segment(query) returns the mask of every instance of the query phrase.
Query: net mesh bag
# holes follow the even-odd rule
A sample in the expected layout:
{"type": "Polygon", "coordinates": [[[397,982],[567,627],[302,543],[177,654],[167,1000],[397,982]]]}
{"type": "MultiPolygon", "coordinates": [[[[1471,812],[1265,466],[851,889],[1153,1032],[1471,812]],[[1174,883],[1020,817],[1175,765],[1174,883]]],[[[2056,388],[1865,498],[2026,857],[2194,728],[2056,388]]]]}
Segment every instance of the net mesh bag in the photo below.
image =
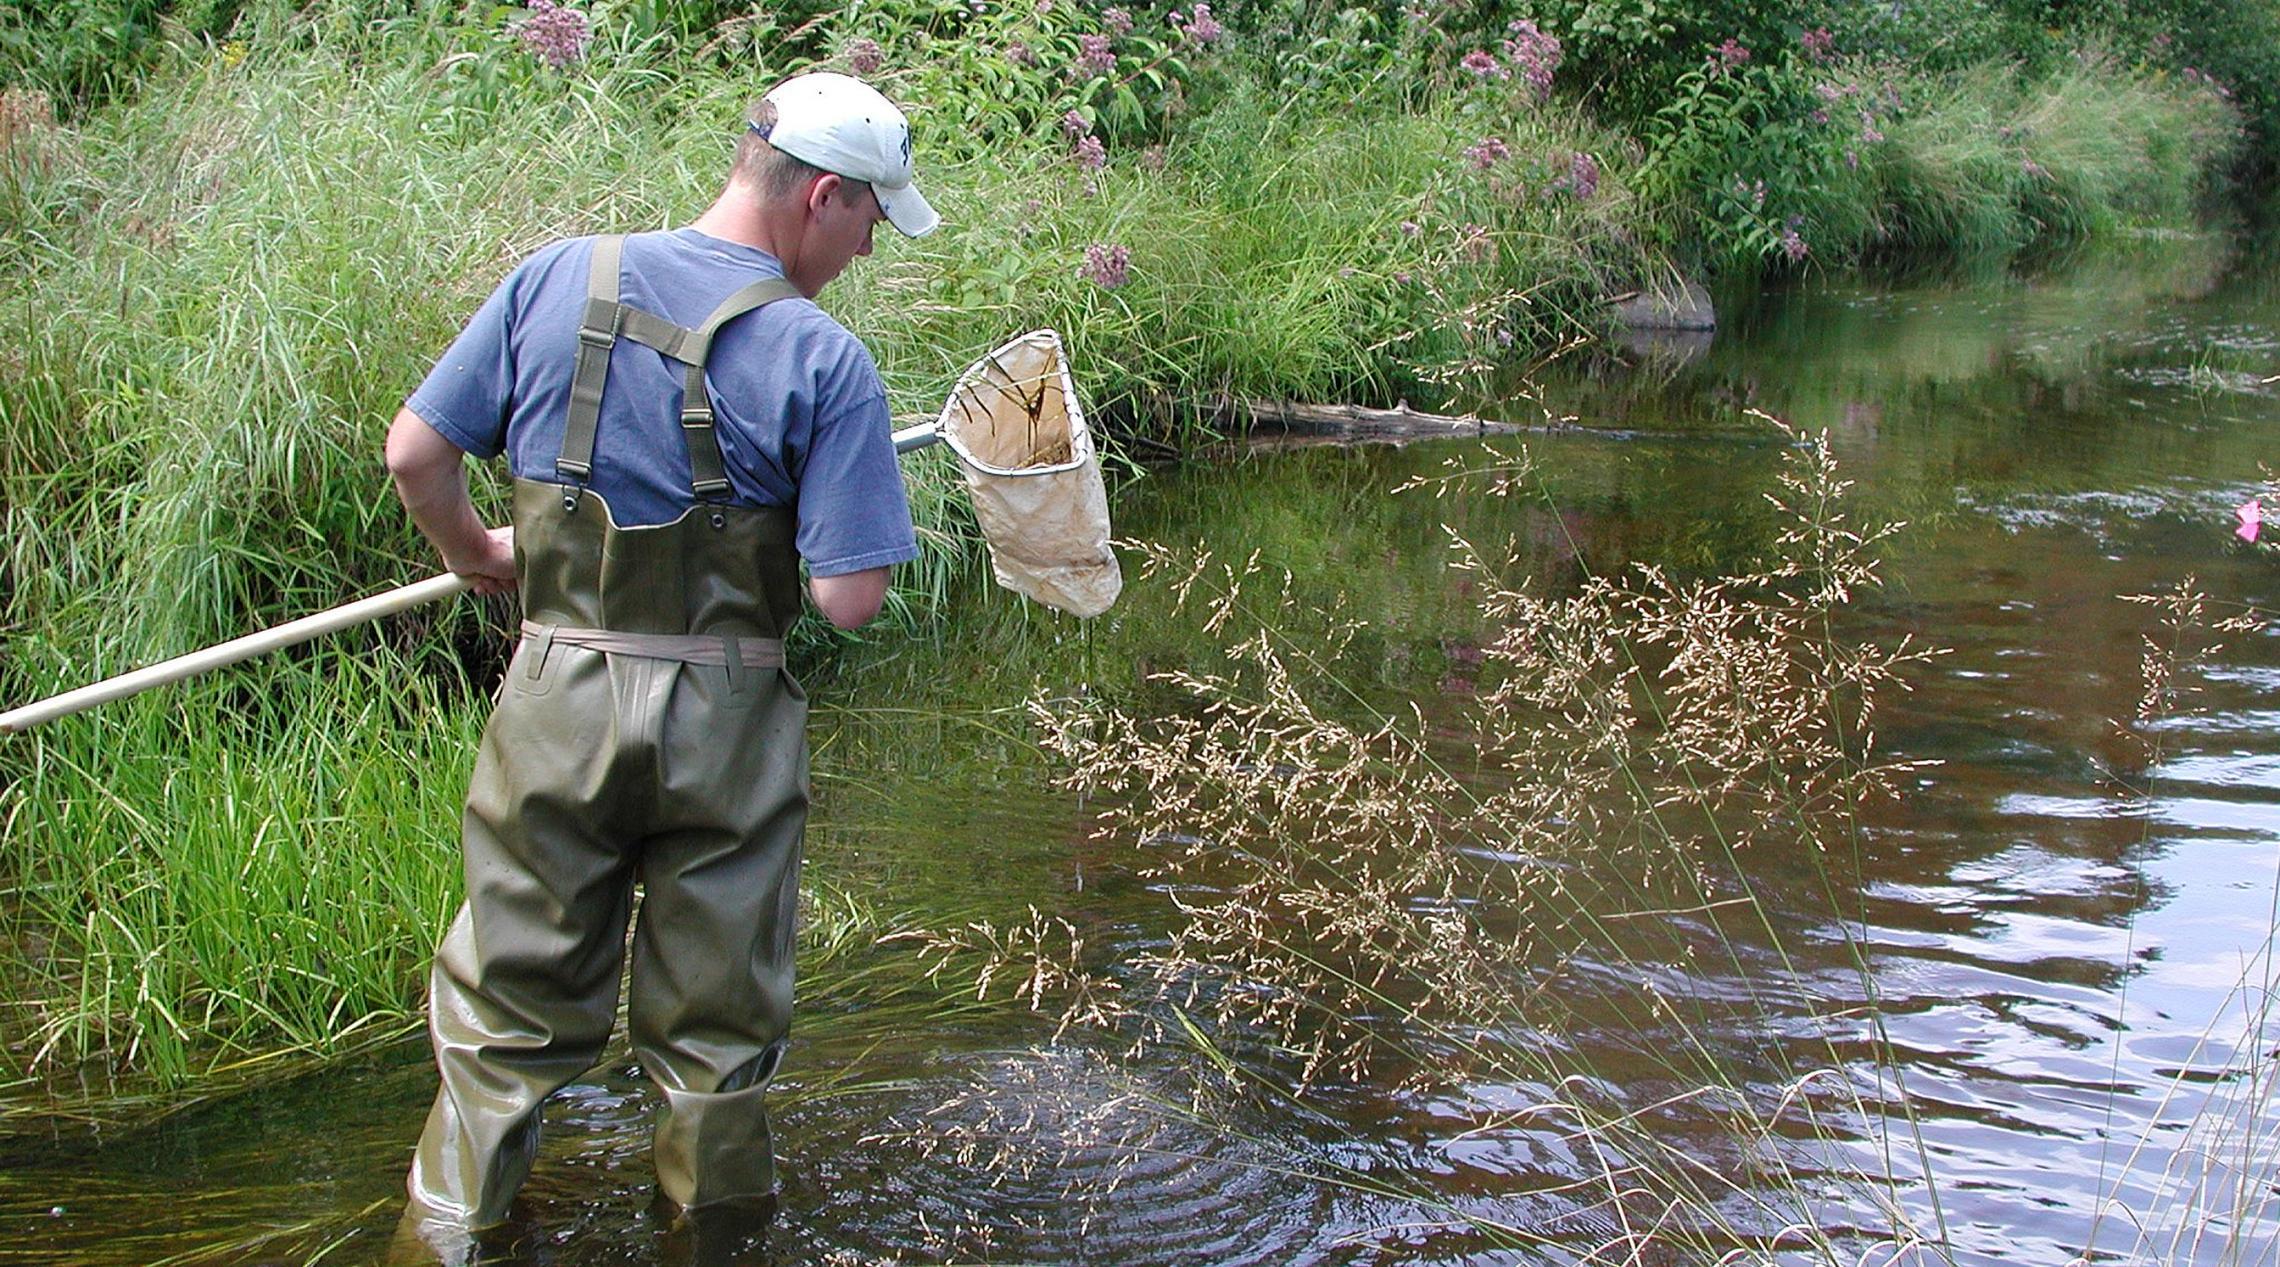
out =
{"type": "Polygon", "coordinates": [[[1058,610],[1088,618],[1108,609],[1121,590],[1121,571],[1110,544],[1111,526],[1099,462],[1056,332],[1042,329],[1013,339],[967,367],[945,403],[937,429],[957,456],[998,584],[1058,610]]]}

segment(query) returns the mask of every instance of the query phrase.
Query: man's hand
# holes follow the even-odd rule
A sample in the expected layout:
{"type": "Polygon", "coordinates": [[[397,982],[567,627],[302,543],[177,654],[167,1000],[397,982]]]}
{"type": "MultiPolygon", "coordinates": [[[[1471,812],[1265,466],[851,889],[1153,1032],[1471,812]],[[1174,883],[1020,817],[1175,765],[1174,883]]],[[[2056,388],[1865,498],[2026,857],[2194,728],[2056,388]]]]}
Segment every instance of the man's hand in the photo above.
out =
{"type": "Polygon", "coordinates": [[[445,557],[447,569],[469,580],[474,593],[487,596],[512,592],[516,588],[518,576],[513,547],[514,529],[511,524],[486,529],[481,538],[481,548],[474,556],[462,558],[445,557]]]}
{"type": "Polygon", "coordinates": [[[512,526],[485,528],[469,500],[464,471],[465,453],[407,407],[395,416],[386,441],[385,456],[397,493],[423,535],[434,545],[449,570],[468,579],[476,594],[491,595],[512,591],[517,581],[512,526]]]}

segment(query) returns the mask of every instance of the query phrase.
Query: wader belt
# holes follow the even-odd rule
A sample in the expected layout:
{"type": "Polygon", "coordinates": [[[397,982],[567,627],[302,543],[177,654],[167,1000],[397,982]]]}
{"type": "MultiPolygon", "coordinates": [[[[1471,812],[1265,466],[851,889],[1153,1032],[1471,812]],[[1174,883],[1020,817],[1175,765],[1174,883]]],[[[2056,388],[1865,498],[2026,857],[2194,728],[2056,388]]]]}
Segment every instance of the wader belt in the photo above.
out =
{"type": "Polygon", "coordinates": [[[801,292],[783,278],[758,280],[732,293],[694,330],[618,302],[622,237],[597,237],[589,277],[589,295],[581,324],[563,446],[556,463],[556,473],[568,488],[563,497],[564,509],[575,511],[578,493],[591,478],[596,431],[612,350],[621,335],[685,365],[680,418],[691,466],[692,488],[699,502],[725,502],[730,489],[703,370],[712,340],[720,327],[739,315],[801,292]]]}
{"type": "Polygon", "coordinates": [[[699,634],[676,635],[630,633],[608,630],[557,626],[527,621],[522,626],[523,636],[535,643],[529,673],[538,677],[548,650],[554,646],[573,646],[611,653],[704,666],[725,667],[732,663],[751,668],[782,668],[786,662],[781,639],[699,634]]]}

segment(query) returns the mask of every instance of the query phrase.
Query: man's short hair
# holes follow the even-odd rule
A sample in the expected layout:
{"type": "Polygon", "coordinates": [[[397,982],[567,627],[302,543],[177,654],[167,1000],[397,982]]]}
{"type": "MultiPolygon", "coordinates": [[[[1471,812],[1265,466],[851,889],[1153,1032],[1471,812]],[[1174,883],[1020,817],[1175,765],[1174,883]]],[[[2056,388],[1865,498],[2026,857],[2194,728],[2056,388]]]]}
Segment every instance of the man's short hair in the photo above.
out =
{"type": "MultiPolygon", "coordinates": [[[[766,139],[777,122],[777,105],[763,97],[746,112],[746,126],[739,140],[730,175],[731,181],[742,181],[761,191],[766,197],[782,197],[800,189],[819,175],[826,174],[824,170],[773,147],[766,139]]],[[[867,188],[867,183],[842,177],[852,196],[859,197],[867,188]]]]}

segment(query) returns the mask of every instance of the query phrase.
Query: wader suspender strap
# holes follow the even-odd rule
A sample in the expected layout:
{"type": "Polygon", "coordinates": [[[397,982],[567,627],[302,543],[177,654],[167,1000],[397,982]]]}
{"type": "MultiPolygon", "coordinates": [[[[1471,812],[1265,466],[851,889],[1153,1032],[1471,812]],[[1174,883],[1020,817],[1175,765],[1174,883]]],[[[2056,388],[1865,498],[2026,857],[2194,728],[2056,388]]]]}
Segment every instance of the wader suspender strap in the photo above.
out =
{"type": "Polygon", "coordinates": [[[724,299],[697,330],[681,332],[693,336],[694,344],[687,354],[667,352],[686,363],[681,423],[691,463],[693,491],[700,500],[710,501],[725,498],[729,487],[703,371],[714,334],[730,320],[772,302],[797,295],[797,289],[784,279],[768,279],[748,284],[724,299]]]}
{"type": "Polygon", "coordinates": [[[699,328],[692,330],[618,302],[622,236],[597,237],[589,277],[589,295],[582,320],[562,449],[556,463],[557,474],[571,487],[564,495],[565,508],[575,510],[579,493],[591,478],[593,449],[612,348],[620,334],[685,364],[681,425],[691,467],[693,492],[700,501],[724,501],[730,490],[703,373],[713,335],[728,321],[771,302],[800,294],[787,280],[767,279],[750,283],[722,301],[699,328]]]}
{"type": "Polygon", "coordinates": [[[591,478],[595,437],[611,354],[626,310],[617,303],[622,239],[614,235],[596,238],[589,278],[589,295],[581,323],[563,444],[556,462],[557,475],[571,487],[564,495],[565,510],[575,510],[579,494],[591,478]]]}

